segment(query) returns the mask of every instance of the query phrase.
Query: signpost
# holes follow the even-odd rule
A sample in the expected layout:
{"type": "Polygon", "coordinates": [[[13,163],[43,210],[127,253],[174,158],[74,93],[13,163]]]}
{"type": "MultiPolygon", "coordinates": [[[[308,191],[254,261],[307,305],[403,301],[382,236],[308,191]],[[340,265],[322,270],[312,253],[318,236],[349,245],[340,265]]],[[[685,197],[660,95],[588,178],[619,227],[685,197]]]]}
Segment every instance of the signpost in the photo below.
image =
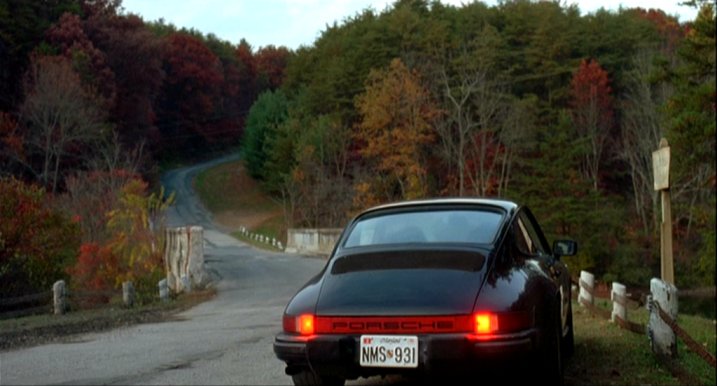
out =
{"type": "Polygon", "coordinates": [[[670,165],[670,148],[666,139],[662,138],[660,142],[659,149],[652,153],[654,178],[654,189],[661,192],[662,221],[660,229],[661,231],[661,277],[663,281],[674,284],[673,252],[672,247],[672,229],[671,216],[669,171],[670,165]]]}

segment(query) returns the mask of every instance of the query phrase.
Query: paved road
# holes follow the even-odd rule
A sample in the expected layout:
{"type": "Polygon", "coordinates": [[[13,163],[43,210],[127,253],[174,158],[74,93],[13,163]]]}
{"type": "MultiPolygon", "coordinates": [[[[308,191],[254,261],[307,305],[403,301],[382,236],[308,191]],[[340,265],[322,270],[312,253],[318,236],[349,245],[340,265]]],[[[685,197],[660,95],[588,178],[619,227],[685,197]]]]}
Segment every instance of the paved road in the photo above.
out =
{"type": "Polygon", "coordinates": [[[191,190],[191,179],[199,171],[211,165],[232,159],[227,158],[170,172],[162,179],[166,187],[177,192],[176,203],[169,212],[168,223],[174,226],[194,224],[205,226],[205,255],[208,267],[218,275],[218,296],[179,315],[180,320],[155,324],[145,324],[122,328],[110,332],[81,335],[69,343],[51,344],[0,353],[0,384],[247,384],[290,384],[290,378],[283,374],[283,365],[274,356],[272,349],[273,336],[280,330],[280,317],[287,300],[305,281],[319,271],[324,263],[322,259],[259,251],[229,236],[216,227],[191,190]]]}

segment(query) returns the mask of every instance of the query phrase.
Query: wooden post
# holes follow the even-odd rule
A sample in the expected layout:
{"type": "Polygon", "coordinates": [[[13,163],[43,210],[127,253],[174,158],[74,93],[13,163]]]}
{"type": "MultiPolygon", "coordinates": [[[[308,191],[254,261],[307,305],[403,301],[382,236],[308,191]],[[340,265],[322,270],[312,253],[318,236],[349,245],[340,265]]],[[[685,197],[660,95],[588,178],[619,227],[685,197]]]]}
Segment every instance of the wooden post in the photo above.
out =
{"type": "Polygon", "coordinates": [[[672,231],[670,193],[669,189],[661,190],[662,221],[661,226],[661,275],[663,280],[674,285],[673,247],[672,249],[672,231]]]}
{"type": "Polygon", "coordinates": [[[594,304],[593,292],[594,290],[594,275],[586,271],[580,271],[580,290],[578,299],[578,303],[583,307],[585,302],[590,305],[594,304]]]}
{"type": "Polygon", "coordinates": [[[53,284],[53,293],[54,315],[61,315],[65,313],[66,307],[66,285],[63,279],[58,281],[53,284]]]}
{"type": "Polygon", "coordinates": [[[656,303],[661,309],[667,313],[672,320],[676,320],[678,313],[678,305],[677,288],[672,284],[659,279],[653,278],[650,283],[651,294],[648,300],[648,305],[650,313],[648,327],[648,336],[651,342],[652,349],[656,354],[673,357],[677,356],[676,336],[671,327],[660,317],[658,309],[652,303],[656,303]]]}
{"type": "Polygon", "coordinates": [[[660,142],[659,149],[652,154],[653,161],[654,183],[654,189],[661,192],[661,197],[662,219],[660,228],[661,234],[661,241],[660,245],[661,255],[661,279],[669,283],[674,284],[674,271],[673,260],[672,237],[671,207],[670,200],[670,183],[669,179],[670,159],[670,148],[666,139],[662,138],[660,142]]]}
{"type": "Polygon", "coordinates": [[[627,322],[626,307],[626,286],[622,284],[617,282],[612,283],[611,299],[613,303],[613,307],[611,316],[611,320],[615,323],[615,318],[618,317],[623,320],[627,322]]]}

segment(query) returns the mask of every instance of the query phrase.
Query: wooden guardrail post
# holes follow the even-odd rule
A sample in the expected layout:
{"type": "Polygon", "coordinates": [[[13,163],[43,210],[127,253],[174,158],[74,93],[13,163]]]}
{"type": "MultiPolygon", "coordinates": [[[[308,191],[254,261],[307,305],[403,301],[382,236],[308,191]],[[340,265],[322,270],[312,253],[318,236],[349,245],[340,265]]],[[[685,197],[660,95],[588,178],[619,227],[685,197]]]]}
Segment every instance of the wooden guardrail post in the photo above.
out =
{"type": "Polygon", "coordinates": [[[659,145],[659,149],[652,153],[654,182],[654,190],[661,192],[662,221],[660,226],[661,240],[660,248],[661,252],[661,279],[669,283],[674,284],[674,271],[672,239],[672,222],[670,198],[670,160],[671,156],[669,142],[664,138],[662,138],[659,145]]]}
{"type": "Polygon", "coordinates": [[[673,320],[677,320],[678,310],[678,305],[677,288],[673,285],[665,281],[653,277],[650,283],[651,294],[648,299],[648,306],[650,313],[648,327],[648,336],[650,340],[652,349],[656,354],[665,356],[676,357],[677,353],[676,338],[674,331],[660,316],[660,308],[665,313],[673,320]]]}
{"type": "Polygon", "coordinates": [[[581,271],[579,283],[580,289],[579,293],[578,302],[581,306],[585,306],[585,304],[594,305],[594,275],[586,271],[581,271]]]}
{"type": "Polygon", "coordinates": [[[54,315],[61,315],[65,313],[66,307],[66,297],[67,293],[66,284],[64,280],[58,280],[53,285],[53,295],[54,315]]]}
{"type": "Polygon", "coordinates": [[[612,283],[611,299],[613,303],[611,318],[612,322],[616,322],[616,317],[617,317],[627,322],[627,317],[626,306],[627,302],[626,293],[626,286],[622,284],[617,282],[612,283]]]}
{"type": "Polygon", "coordinates": [[[123,297],[123,301],[126,307],[133,307],[135,301],[135,297],[136,293],[132,282],[131,281],[127,281],[122,283],[123,297]]]}

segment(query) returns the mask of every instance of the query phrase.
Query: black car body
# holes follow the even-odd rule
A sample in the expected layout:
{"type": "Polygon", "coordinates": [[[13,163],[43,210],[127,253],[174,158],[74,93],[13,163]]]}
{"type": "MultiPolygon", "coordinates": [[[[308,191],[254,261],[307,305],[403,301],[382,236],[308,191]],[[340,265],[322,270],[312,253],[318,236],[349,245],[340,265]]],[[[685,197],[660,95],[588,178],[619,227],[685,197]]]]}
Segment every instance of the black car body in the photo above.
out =
{"type": "Polygon", "coordinates": [[[529,209],[509,201],[481,199],[435,199],[391,204],[370,209],[355,217],[344,230],[323,270],[298,291],[286,307],[283,317],[283,331],[275,337],[274,350],[278,358],[286,363],[286,372],[296,384],[339,383],[356,377],[400,373],[417,374],[461,371],[513,359],[540,365],[540,374],[553,383],[562,382],[562,359],[572,352],[573,338],[569,271],[559,257],[576,253],[577,245],[569,240],[557,241],[551,248],[529,209]]]}

